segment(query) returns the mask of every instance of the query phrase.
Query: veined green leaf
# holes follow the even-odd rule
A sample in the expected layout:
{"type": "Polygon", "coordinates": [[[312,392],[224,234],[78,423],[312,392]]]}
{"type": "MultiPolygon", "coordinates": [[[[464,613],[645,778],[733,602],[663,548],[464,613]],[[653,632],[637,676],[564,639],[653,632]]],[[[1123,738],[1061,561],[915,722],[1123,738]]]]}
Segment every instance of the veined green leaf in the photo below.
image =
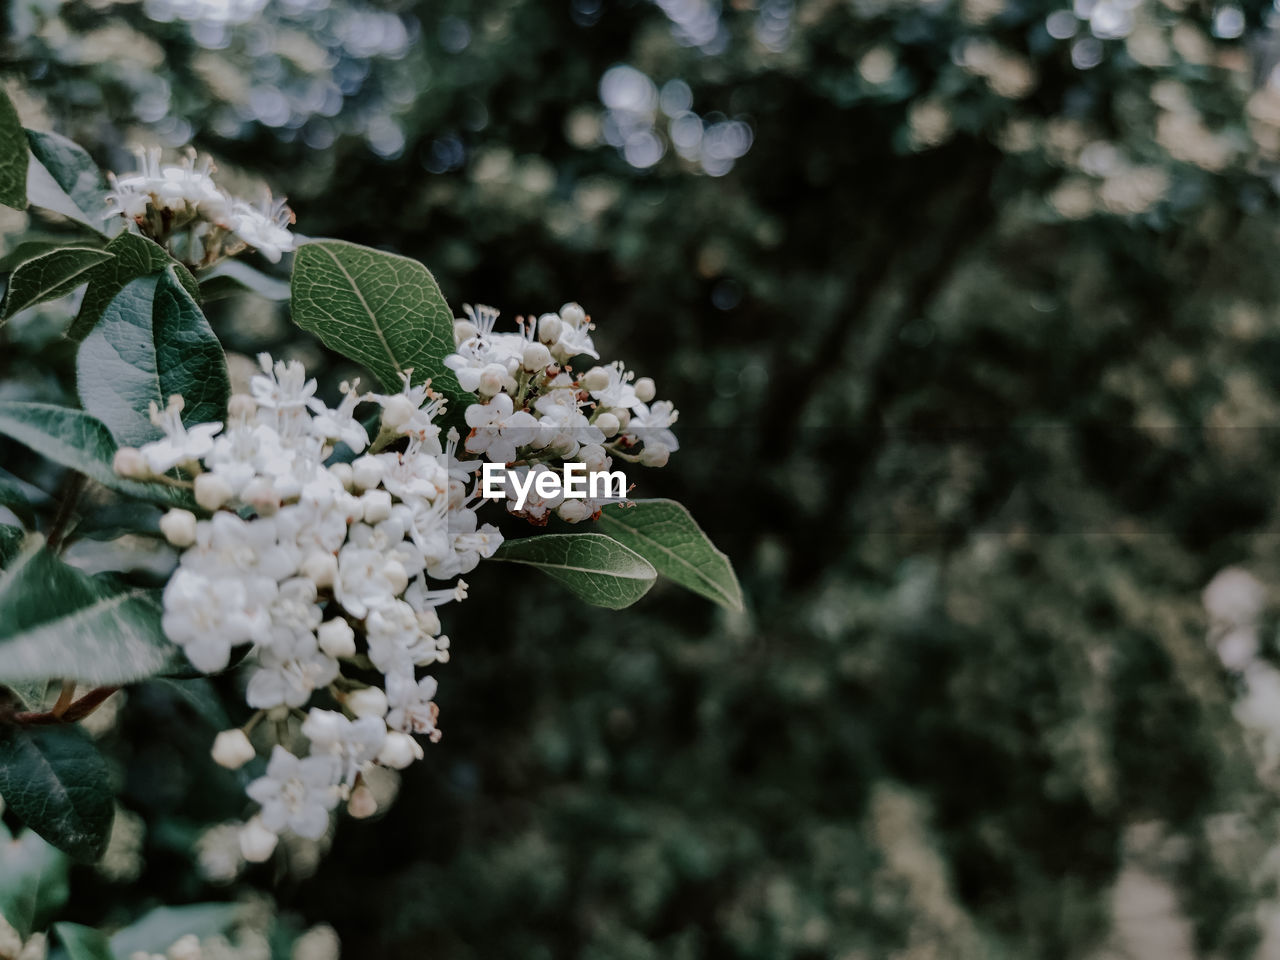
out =
{"type": "Polygon", "coordinates": [[[26,187],[29,152],[25,133],[12,103],[4,93],[0,90],[0,204],[17,209],[25,209],[27,205],[26,187]]]}
{"type": "Polygon", "coordinates": [[[299,326],[316,334],[327,347],[368,367],[386,390],[399,390],[402,384],[400,375],[412,369],[415,384],[430,378],[434,387],[461,405],[475,398],[462,392],[452,372],[443,366],[443,358],[454,350],[452,312],[428,268],[412,259],[341,241],[325,240],[304,244],[296,255],[291,284],[292,317],[299,326]]]}
{"type": "Polygon", "coordinates": [[[71,246],[56,249],[21,263],[12,271],[5,294],[3,308],[0,312],[0,326],[16,313],[33,305],[60,297],[86,282],[91,268],[112,256],[109,252],[89,247],[71,246]]]}
{"type": "Polygon", "coordinates": [[[186,663],[181,650],[165,638],[161,624],[162,609],[157,592],[118,584],[111,578],[90,576],[58,559],[37,535],[30,536],[21,553],[0,571],[0,683],[11,684],[54,678],[95,686],[115,686],[162,674],[186,663]]]}
{"type": "Polygon", "coordinates": [[[145,483],[120,477],[112,468],[117,444],[104,424],[80,410],[48,404],[18,401],[0,401],[0,435],[5,435],[58,464],[77,471],[111,489],[129,496],[163,505],[189,507],[194,502],[188,491],[158,483],[145,483]]]}
{"type": "Polygon", "coordinates": [[[612,609],[621,609],[633,603],[646,593],[656,580],[656,571],[648,561],[617,541],[598,533],[547,535],[503,542],[493,559],[533,566],[557,580],[586,602],[612,609]]]}
{"type": "Polygon", "coordinates": [[[161,272],[166,266],[173,265],[178,278],[184,287],[196,302],[200,302],[198,284],[188,271],[170,258],[163,248],[152,241],[133,233],[123,232],[104,247],[114,258],[94,266],[87,274],[88,286],[79,312],[66,336],[78,342],[83,340],[96,325],[106,308],[129,283],[138,278],[161,272]]]}
{"type": "Polygon", "coordinates": [[[15,815],[32,830],[74,859],[90,862],[97,860],[105,848],[114,814],[106,764],[86,732],[76,724],[0,728],[0,795],[15,815]]]}
{"type": "Polygon", "coordinates": [[[148,416],[151,402],[163,408],[172,394],[181,394],[186,402],[181,419],[188,424],[224,420],[230,389],[223,349],[198,306],[179,282],[173,267],[166,267],[161,273],[136,278],[124,287],[105,309],[98,324],[81,345],[77,355],[77,385],[84,409],[102,421],[121,445],[140,445],[161,435],[148,416]]]}
{"type": "Polygon", "coordinates": [[[52,132],[27,130],[27,138],[30,149],[35,158],[49,173],[54,181],[84,215],[90,226],[100,229],[106,210],[106,184],[100,170],[86,151],[72,140],[52,132]]]}
{"type": "Polygon", "coordinates": [[[636,500],[633,506],[614,504],[605,507],[598,522],[598,528],[646,559],[662,574],[684,587],[730,609],[743,610],[742,592],[727,556],[715,547],[684,506],[670,499],[636,500]]]}

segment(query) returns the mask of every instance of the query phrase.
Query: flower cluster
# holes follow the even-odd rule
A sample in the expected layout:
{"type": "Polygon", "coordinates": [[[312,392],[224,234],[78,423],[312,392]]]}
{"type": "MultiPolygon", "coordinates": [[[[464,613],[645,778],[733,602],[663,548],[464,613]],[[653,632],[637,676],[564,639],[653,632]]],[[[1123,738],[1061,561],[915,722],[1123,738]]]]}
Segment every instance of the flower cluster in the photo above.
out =
{"type": "MultiPolygon", "coordinates": [[[[192,486],[195,501],[209,516],[173,509],[161,521],[162,532],[183,554],[163,594],[163,629],[200,671],[215,672],[228,668],[237,647],[253,645],[244,699],[257,711],[246,728],[224,731],[214,740],[214,760],[229,768],[242,767],[259,753],[249,736],[260,722],[273,738],[265,773],[246,788],[261,809],[240,831],[245,860],[266,860],[284,831],[317,840],[328,828],[331,813],[343,800],[354,817],[372,815],[378,802],[363,780],[375,765],[401,770],[424,755],[418,736],[439,740],[436,680],[424,670],[449,659],[450,644],[436,609],[467,596],[466,574],[497,550],[503,539],[495,525],[480,522],[480,469],[486,459],[523,473],[574,460],[592,470],[607,469],[613,457],[661,466],[676,447],[671,405],[653,401],[653,381],[637,380],[619,364],[593,367],[578,378],[568,360],[583,354],[598,359],[583,309],[571,303],[512,334],[494,333],[497,311],[479,306],[455,323],[456,351],[444,361],[478,400],[465,409],[466,438],[451,428],[441,441],[444,399],[406,371],[401,392],[361,394],[358,382],[341,384],[342,400],[333,408],[321,401],[301,365],[262,356],[249,393],[230,398],[227,423],[184,424],[180,396],[151,413],[162,439],[117,453],[115,469],[132,478],[192,486]],[[379,428],[373,439],[355,411],[368,403],[380,407],[379,428]],[[290,750],[300,737],[308,750],[290,750]],[[341,447],[354,459],[335,457],[341,447]]],[[[570,522],[597,515],[605,501],[534,498],[510,511],[541,525],[552,511],[570,522]]]]}
{"type": "Polygon", "coordinates": [[[283,253],[295,249],[295,240],[287,228],[295,219],[283,200],[266,199],[258,206],[225,193],[212,179],[213,164],[208,157],[198,160],[192,152],[178,164],[162,164],[160,149],[138,150],[139,171],[122,176],[109,175],[112,189],[107,199],[113,211],[135,222],[142,233],[163,246],[178,260],[193,269],[207,266],[251,246],[272,262],[278,262],[283,253]]]}

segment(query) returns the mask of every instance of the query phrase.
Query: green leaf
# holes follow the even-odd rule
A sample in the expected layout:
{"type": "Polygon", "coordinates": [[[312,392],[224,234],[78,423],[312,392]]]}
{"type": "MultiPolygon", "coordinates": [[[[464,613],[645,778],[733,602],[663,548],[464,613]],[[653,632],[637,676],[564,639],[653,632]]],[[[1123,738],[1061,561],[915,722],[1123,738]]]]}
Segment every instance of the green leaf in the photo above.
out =
{"type": "Polygon", "coordinates": [[[675,501],[665,499],[635,500],[633,506],[612,504],[605,507],[598,522],[598,528],[649,561],[658,571],[678,584],[723,606],[740,611],[744,608],[741,589],[727,556],[715,547],[684,506],[675,501]]]}
{"type": "Polygon", "coordinates": [[[646,593],[656,580],[656,571],[648,561],[620,543],[603,534],[580,534],[548,535],[504,542],[495,554],[494,559],[534,566],[565,585],[570,591],[588,603],[612,609],[621,609],[633,603],[646,593]]]}
{"type": "Polygon", "coordinates": [[[24,824],[71,857],[88,863],[98,860],[106,846],[114,814],[107,766],[87,733],[75,724],[21,727],[11,726],[0,729],[0,797],[24,824]]]}
{"type": "Polygon", "coordinates": [[[58,940],[66,951],[67,960],[115,960],[109,941],[105,934],[93,928],[76,924],[63,922],[55,924],[53,928],[58,940]]]}
{"type": "Polygon", "coordinates": [[[16,482],[0,477],[0,506],[8,509],[29,528],[33,528],[35,524],[35,515],[28,498],[22,489],[16,482]]]}
{"type": "Polygon", "coordinates": [[[184,935],[191,934],[203,939],[219,935],[238,922],[245,913],[244,906],[232,903],[205,903],[174,907],[157,907],[130,926],[118,932],[111,938],[110,945],[115,957],[131,957],[135,952],[163,953],[184,935]]]}
{"type": "Polygon", "coordinates": [[[31,535],[19,555],[0,572],[0,682],[7,685],[53,678],[94,686],[112,686],[133,682],[174,670],[187,662],[180,649],[166,638],[161,625],[162,607],[155,591],[121,585],[110,577],[92,577],[60,560],[46,548],[40,535],[31,535]]]}
{"type": "Polygon", "coordinates": [[[161,273],[132,280],[108,305],[96,327],[82,343],[77,356],[77,385],[83,407],[107,426],[119,444],[135,446],[158,438],[162,433],[150,420],[149,407],[152,402],[163,408],[172,394],[181,394],[185,401],[182,419],[187,425],[224,420],[230,387],[223,350],[199,307],[179,281],[172,267],[161,273]]]}
{"type": "Polygon", "coordinates": [[[134,233],[123,232],[106,245],[106,251],[113,255],[113,259],[97,265],[87,273],[88,285],[80,310],[66,336],[78,342],[83,340],[95,326],[107,307],[124,288],[135,279],[160,272],[172,261],[163,248],[153,242],[134,233]]]}
{"type": "Polygon", "coordinates": [[[26,535],[21,528],[8,525],[0,525],[0,568],[7,566],[21,551],[22,545],[26,535]]]}
{"type": "Polygon", "coordinates": [[[412,369],[415,384],[430,378],[434,387],[460,405],[475,398],[462,392],[452,372],[443,366],[443,358],[454,350],[452,312],[431,273],[421,264],[411,259],[346,242],[328,240],[305,243],[296,255],[291,284],[292,317],[299,326],[316,334],[327,347],[368,367],[386,390],[399,390],[402,385],[400,374],[412,369]]]}
{"type": "Polygon", "coordinates": [[[16,313],[31,306],[65,295],[88,280],[87,274],[94,266],[112,257],[109,252],[89,247],[74,246],[59,248],[19,264],[12,272],[5,295],[3,308],[0,312],[0,326],[16,313]]]}
{"type": "Polygon", "coordinates": [[[68,863],[65,855],[31,830],[24,830],[16,838],[0,823],[0,912],[25,940],[34,931],[44,929],[52,916],[56,915],[68,899],[68,863]]]}
{"type": "Polygon", "coordinates": [[[26,130],[29,148],[35,158],[48,172],[59,187],[87,217],[91,225],[101,226],[106,210],[106,184],[100,170],[87,152],[72,140],[52,132],[26,130]]]}
{"type": "Polygon", "coordinates": [[[102,422],[80,410],[48,404],[19,401],[0,401],[0,435],[5,435],[60,465],[77,471],[111,489],[131,497],[163,505],[191,507],[193,500],[188,491],[158,483],[145,483],[120,477],[112,468],[117,445],[110,432],[102,422]]]}
{"type": "Polygon", "coordinates": [[[201,273],[198,279],[202,296],[205,301],[220,299],[245,291],[251,292],[273,301],[284,301],[290,298],[290,284],[264,273],[239,260],[228,259],[201,273]]]}
{"type": "Polygon", "coordinates": [[[12,103],[4,92],[0,90],[0,204],[17,209],[25,209],[27,205],[26,185],[29,154],[26,136],[12,103]]]}

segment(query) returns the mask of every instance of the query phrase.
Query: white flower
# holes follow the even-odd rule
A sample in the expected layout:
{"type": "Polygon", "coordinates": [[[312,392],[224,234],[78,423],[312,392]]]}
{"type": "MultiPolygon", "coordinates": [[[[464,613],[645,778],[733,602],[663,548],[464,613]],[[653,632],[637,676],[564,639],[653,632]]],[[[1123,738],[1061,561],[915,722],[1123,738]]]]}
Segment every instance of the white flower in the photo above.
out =
{"type": "Polygon", "coordinates": [[[607,366],[594,368],[589,373],[601,372],[600,378],[604,382],[594,388],[588,387],[590,394],[605,408],[629,408],[638,402],[636,390],[629,381],[629,375],[620,361],[607,366]]]}
{"type": "Polygon", "coordinates": [[[392,731],[387,734],[384,746],[377,759],[379,764],[397,770],[406,768],[414,762],[423,758],[423,747],[410,735],[397,731],[392,731]]]}
{"type": "MultiPolygon", "coordinates": [[[[358,619],[366,617],[371,609],[387,604],[400,592],[396,587],[392,571],[388,570],[389,562],[380,551],[349,543],[340,550],[338,558],[338,577],[334,584],[335,597],[352,616],[358,619]]],[[[405,572],[403,567],[398,564],[401,573],[405,572]]]]}
{"type": "Polygon", "coordinates": [[[466,423],[473,429],[464,446],[468,452],[486,454],[487,459],[493,462],[509,463],[517,459],[517,448],[532,443],[538,428],[538,421],[530,414],[522,410],[513,412],[512,398],[506,394],[500,394],[486,404],[474,404],[469,406],[465,413],[466,423]]]}
{"type": "Polygon", "coordinates": [[[334,680],[340,671],[338,662],[320,651],[316,636],[308,634],[298,637],[288,644],[278,641],[260,650],[260,665],[251,676],[246,691],[246,701],[250,706],[261,709],[283,706],[300,707],[305,704],[314,690],[326,686],[334,680]]]}
{"type": "Polygon", "coordinates": [[[632,406],[632,416],[626,432],[628,436],[633,437],[638,441],[649,443],[655,442],[661,444],[670,451],[679,450],[679,444],[674,434],[669,428],[677,419],[678,413],[669,401],[657,401],[650,406],[639,402],[632,406]]]}
{"type": "Polygon", "coordinates": [[[351,720],[338,712],[312,708],[300,730],[311,742],[311,756],[335,757],[339,766],[341,783],[352,784],[365,765],[371,763],[382,749],[387,733],[386,724],[379,717],[367,717],[351,720]]]}
{"type": "Polygon", "coordinates": [[[302,557],[295,544],[278,542],[275,518],[257,518],[249,522],[228,511],[217,511],[211,520],[198,522],[196,544],[183,553],[180,567],[213,578],[237,578],[243,583],[248,603],[256,605],[267,605],[275,597],[278,582],[292,576],[296,571],[302,557]]]}
{"type": "Polygon", "coordinates": [[[211,753],[214,760],[219,765],[232,770],[238,769],[256,756],[256,752],[244,731],[237,728],[219,732],[215,738],[211,753]]]}
{"type": "Polygon", "coordinates": [[[438,716],[438,709],[432,700],[438,687],[436,681],[430,675],[416,682],[412,673],[393,673],[386,677],[387,696],[390,709],[386,719],[387,726],[391,729],[410,733],[431,734],[436,730],[435,723],[438,716]]]}
{"type": "Polygon", "coordinates": [[[366,428],[354,418],[354,410],[361,403],[371,398],[357,392],[359,379],[353,383],[343,382],[339,387],[344,396],[336,410],[322,406],[310,423],[316,436],[345,443],[356,454],[361,453],[368,444],[369,440],[366,428]]]}
{"type": "Polygon", "coordinates": [[[239,845],[241,854],[244,860],[250,862],[264,862],[270,858],[278,842],[278,834],[266,827],[261,816],[256,816],[239,830],[239,845]]]}
{"type": "Polygon", "coordinates": [[[551,511],[561,504],[564,500],[562,488],[557,482],[556,492],[547,498],[537,492],[537,475],[546,473],[558,476],[554,470],[545,464],[539,463],[532,467],[522,466],[514,469],[515,479],[509,473],[506,482],[506,506],[508,511],[536,522],[543,522],[551,511]],[[517,492],[515,488],[517,478],[521,487],[527,486],[527,492],[522,509],[516,510],[517,492]],[[527,476],[531,471],[536,479],[532,482],[527,482],[527,476]]]}
{"type": "Polygon", "coordinates": [[[233,578],[211,579],[189,570],[178,569],[164,589],[162,626],[169,639],[183,648],[191,662],[201,671],[211,673],[224,669],[228,664],[232,647],[253,639],[255,633],[265,629],[268,622],[264,610],[250,607],[243,581],[233,578]]]}
{"type": "Polygon", "coordinates": [[[182,463],[198,460],[208,454],[213,448],[213,438],[222,429],[222,424],[217,422],[199,424],[187,429],[180,418],[185,403],[180,396],[173,395],[163,412],[153,400],[150,405],[150,418],[152,423],[163,431],[165,435],[163,439],[144,444],[139,450],[153,474],[162,474],[182,463]]]}
{"type": "Polygon", "coordinates": [[[427,557],[426,569],[429,576],[442,580],[474,570],[481,558],[491,557],[502,544],[503,538],[498,529],[489,523],[479,527],[475,510],[465,508],[448,513],[449,523],[446,551],[427,557]]]}
{"type": "Polygon", "coordinates": [[[260,407],[275,410],[302,410],[314,404],[324,409],[313,397],[317,388],[316,380],[307,378],[302,364],[297,361],[273,361],[268,353],[261,353],[257,358],[264,373],[251,377],[250,385],[254,399],[260,407]]]}
{"type": "Polygon", "coordinates": [[[294,222],[294,215],[282,199],[268,201],[261,209],[241,200],[233,201],[231,212],[232,230],[244,243],[255,249],[273,264],[280,261],[283,252],[296,250],[296,240],[287,228],[294,222]]]}
{"type": "Polygon", "coordinates": [[[261,805],[261,824],[268,831],[277,835],[287,829],[306,839],[320,839],[329,825],[329,813],[340,800],[337,788],[337,764],[330,757],[310,757],[300,759],[278,745],[273,750],[265,775],[249,784],[246,791],[249,797],[261,805]]]}

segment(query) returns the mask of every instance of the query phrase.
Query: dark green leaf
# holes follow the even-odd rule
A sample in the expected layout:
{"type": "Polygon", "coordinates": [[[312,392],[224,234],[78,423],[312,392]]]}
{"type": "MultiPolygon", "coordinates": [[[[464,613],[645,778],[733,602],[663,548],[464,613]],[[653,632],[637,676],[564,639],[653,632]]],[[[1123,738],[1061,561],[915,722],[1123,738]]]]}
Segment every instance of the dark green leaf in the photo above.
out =
{"type": "Polygon", "coordinates": [[[109,941],[106,935],[90,927],[65,922],[55,924],[53,930],[67,955],[67,960],[115,960],[109,941]]]}
{"type": "Polygon", "coordinates": [[[163,953],[184,935],[191,934],[203,939],[219,935],[238,922],[245,912],[241,905],[232,903],[204,903],[175,907],[158,907],[112,937],[110,943],[112,950],[117,957],[130,957],[136,952],[163,953]]]}
{"type": "Polygon", "coordinates": [[[149,418],[149,407],[152,402],[163,408],[172,394],[181,394],[185,401],[182,419],[187,424],[224,420],[230,389],[223,349],[198,306],[180,283],[173,268],[167,268],[161,273],[132,280],[108,305],[96,327],[82,343],[77,356],[77,386],[85,410],[102,421],[121,445],[140,445],[161,435],[149,418]]]}
{"type": "Polygon", "coordinates": [[[45,167],[33,159],[29,164],[27,172],[27,190],[28,208],[33,212],[38,210],[53,212],[90,230],[98,229],[88,216],[61,187],[45,167]]]}
{"type": "Polygon", "coordinates": [[[8,525],[0,525],[0,568],[6,567],[21,551],[22,544],[26,537],[25,533],[21,528],[8,525]]]}
{"type": "Polygon", "coordinates": [[[29,527],[35,527],[35,516],[28,498],[21,487],[13,481],[0,476],[0,506],[8,509],[20,520],[29,527]]]}
{"type": "Polygon", "coordinates": [[[718,550],[681,504],[671,499],[635,500],[633,506],[614,504],[605,507],[598,522],[599,529],[649,561],[659,572],[684,587],[730,609],[743,610],[743,600],[741,590],[728,558],[718,550]]]}
{"type": "Polygon", "coordinates": [[[125,232],[113,239],[105,248],[114,258],[97,265],[87,273],[88,285],[80,310],[67,335],[74,341],[82,341],[94,327],[107,307],[127,284],[138,278],[160,272],[171,260],[163,248],[151,241],[136,234],[125,232]]]}
{"type": "Polygon", "coordinates": [[[118,446],[105,425],[82,411],[54,405],[19,401],[0,401],[0,432],[58,464],[77,471],[113,490],[135,498],[170,506],[192,506],[192,497],[188,491],[157,483],[144,483],[124,478],[116,474],[112,464],[118,446]]]}
{"type": "Polygon", "coordinates": [[[3,308],[0,312],[0,326],[14,314],[33,305],[63,296],[88,280],[87,274],[93,266],[112,257],[109,252],[88,247],[74,246],[59,248],[19,264],[12,272],[5,295],[3,308]]]}
{"type": "Polygon", "coordinates": [[[273,301],[284,301],[290,298],[290,285],[275,277],[270,276],[238,260],[228,259],[201,273],[199,280],[201,295],[205,301],[221,299],[246,290],[273,301]]]}
{"type": "Polygon", "coordinates": [[[20,554],[0,572],[0,683],[10,684],[56,678],[93,686],[114,686],[165,673],[186,662],[180,650],[165,637],[161,624],[162,608],[156,592],[122,585],[110,578],[90,576],[58,559],[38,535],[31,535],[20,554]]]}
{"type": "Polygon", "coordinates": [[[0,729],[0,793],[11,811],[28,827],[76,860],[95,862],[106,847],[114,813],[107,766],[89,736],[77,724],[22,727],[11,726],[0,729]]]}
{"type": "Polygon", "coordinates": [[[0,90],[0,204],[17,209],[25,209],[27,205],[26,185],[29,154],[26,136],[12,103],[4,93],[0,90]]]}
{"type": "Polygon", "coordinates": [[[524,564],[536,567],[562,583],[576,595],[587,602],[612,609],[621,609],[635,602],[650,589],[658,575],[648,561],[616,541],[601,533],[547,535],[504,542],[493,559],[524,564]]]}
{"type": "Polygon", "coordinates": [[[100,170],[86,151],[73,141],[56,133],[28,130],[27,137],[30,149],[36,160],[49,172],[56,183],[88,218],[92,226],[101,226],[106,210],[106,184],[100,170]]]}
{"type": "Polygon", "coordinates": [[[67,857],[33,831],[25,830],[15,837],[0,823],[0,912],[24,939],[35,931],[45,929],[49,920],[63,907],[69,895],[67,857]]]}
{"type": "Polygon", "coordinates": [[[402,385],[400,374],[412,369],[415,384],[430,378],[435,388],[462,405],[475,398],[462,392],[452,372],[443,366],[442,359],[454,350],[452,312],[431,273],[418,261],[350,243],[328,240],[305,243],[296,255],[291,285],[292,318],[304,329],[314,332],[327,347],[368,367],[386,390],[398,390],[402,385]]]}

